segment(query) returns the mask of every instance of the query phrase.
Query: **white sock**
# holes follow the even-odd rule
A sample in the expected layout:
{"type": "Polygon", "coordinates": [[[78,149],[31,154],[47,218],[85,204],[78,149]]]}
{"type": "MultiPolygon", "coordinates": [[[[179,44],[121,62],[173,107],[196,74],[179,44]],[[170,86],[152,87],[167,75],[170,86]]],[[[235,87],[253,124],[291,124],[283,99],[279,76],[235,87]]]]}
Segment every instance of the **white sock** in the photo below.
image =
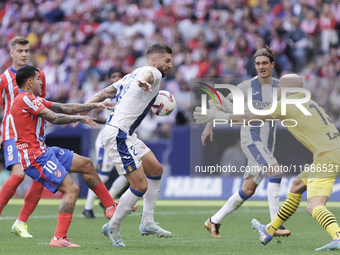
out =
{"type": "Polygon", "coordinates": [[[211,217],[211,222],[216,224],[218,223],[225,217],[231,213],[239,208],[249,197],[240,189],[239,191],[235,193],[228,199],[226,203],[216,214],[211,217]]]}
{"type": "Polygon", "coordinates": [[[279,189],[280,183],[269,182],[267,188],[267,195],[269,207],[270,214],[271,220],[272,221],[274,220],[279,210],[279,189]]]}
{"type": "MultiPolygon", "coordinates": [[[[94,201],[97,197],[94,192],[90,189],[88,189],[88,191],[86,203],[84,208],[87,210],[92,210],[93,208],[94,201]]],[[[107,181],[109,178],[109,176],[104,175],[100,175],[99,173],[99,176],[103,183],[107,181]]]]}
{"type": "Polygon", "coordinates": [[[127,187],[128,182],[124,175],[121,175],[114,181],[109,191],[110,195],[114,198],[118,197],[117,196],[122,190],[126,185],[127,187]]]}
{"type": "Polygon", "coordinates": [[[159,193],[160,179],[161,181],[160,177],[148,177],[147,175],[148,187],[148,188],[144,195],[144,196],[143,214],[141,224],[146,225],[154,221],[153,214],[154,216],[154,208],[155,208],[159,193]],[[155,178],[153,179],[150,178],[155,178]]]}
{"type": "Polygon", "coordinates": [[[22,224],[26,222],[21,221],[17,219],[16,218],[15,224],[22,224]]]}
{"type": "Polygon", "coordinates": [[[130,213],[132,209],[140,198],[145,194],[143,193],[133,189],[130,187],[121,197],[119,203],[115,212],[114,215],[109,222],[109,228],[110,230],[119,231],[120,227],[121,224],[125,217],[130,213]]]}

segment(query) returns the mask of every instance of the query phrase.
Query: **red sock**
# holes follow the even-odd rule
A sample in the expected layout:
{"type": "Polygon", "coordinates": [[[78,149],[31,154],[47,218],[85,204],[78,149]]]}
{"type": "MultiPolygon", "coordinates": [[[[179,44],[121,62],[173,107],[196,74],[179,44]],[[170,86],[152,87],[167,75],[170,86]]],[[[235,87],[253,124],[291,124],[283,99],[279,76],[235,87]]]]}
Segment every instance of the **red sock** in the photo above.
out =
{"type": "Polygon", "coordinates": [[[72,220],[72,216],[74,215],[67,213],[59,213],[58,216],[57,228],[56,229],[55,234],[54,236],[58,239],[62,238],[67,236],[67,233],[72,220]]]}
{"type": "Polygon", "coordinates": [[[25,196],[24,200],[24,204],[19,215],[18,220],[25,222],[27,221],[29,217],[33,212],[37,205],[41,197],[44,187],[42,184],[33,180],[33,181],[25,196]]]}
{"type": "Polygon", "coordinates": [[[16,191],[18,186],[23,182],[24,178],[22,177],[20,177],[14,174],[12,174],[6,181],[2,186],[2,187],[0,191],[0,216],[3,209],[7,204],[9,200],[13,197],[16,191]]]}
{"type": "Polygon", "coordinates": [[[106,209],[107,208],[113,206],[115,202],[109,193],[107,189],[103,183],[104,182],[100,182],[100,184],[98,185],[93,189],[92,190],[97,196],[100,199],[106,209]]]}

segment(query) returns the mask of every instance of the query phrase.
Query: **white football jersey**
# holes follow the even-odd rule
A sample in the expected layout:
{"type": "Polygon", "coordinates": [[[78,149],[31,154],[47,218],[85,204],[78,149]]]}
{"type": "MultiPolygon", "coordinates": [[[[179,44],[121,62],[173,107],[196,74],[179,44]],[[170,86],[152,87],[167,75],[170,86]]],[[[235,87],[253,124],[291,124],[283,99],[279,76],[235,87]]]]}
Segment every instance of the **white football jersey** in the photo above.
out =
{"type": "Polygon", "coordinates": [[[162,76],[161,72],[157,69],[153,67],[148,66],[144,66],[135,70],[131,73],[125,76],[119,81],[113,84],[117,91],[117,97],[116,95],[117,104],[114,111],[111,115],[106,124],[117,127],[129,135],[132,135],[146,115],[153,104],[157,96],[159,91],[160,83],[162,76]],[[137,76],[144,71],[151,71],[153,78],[153,82],[151,85],[153,92],[143,91],[138,85],[137,76]]]}
{"type": "MultiPolygon", "coordinates": [[[[257,76],[237,85],[242,91],[244,95],[245,101],[245,109],[249,109],[247,104],[248,100],[248,88],[251,87],[252,89],[252,97],[253,107],[256,109],[264,109],[271,105],[273,100],[273,87],[277,87],[278,80],[273,77],[273,84],[262,85],[259,81],[257,76]]],[[[274,150],[276,137],[276,121],[271,122],[265,122],[262,127],[257,127],[262,124],[251,124],[256,127],[244,126],[242,124],[241,131],[241,142],[242,146],[247,146],[256,142],[262,142],[273,154],[274,150]]],[[[233,99],[232,92],[228,96],[232,101],[233,99]]]]}

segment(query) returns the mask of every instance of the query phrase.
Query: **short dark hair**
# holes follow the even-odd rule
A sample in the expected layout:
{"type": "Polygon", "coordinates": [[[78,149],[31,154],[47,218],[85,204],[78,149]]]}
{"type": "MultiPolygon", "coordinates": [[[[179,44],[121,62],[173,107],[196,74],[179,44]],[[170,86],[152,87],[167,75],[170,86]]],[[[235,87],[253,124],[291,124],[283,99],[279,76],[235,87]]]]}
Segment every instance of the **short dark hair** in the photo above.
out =
{"type": "Polygon", "coordinates": [[[124,75],[124,74],[122,70],[120,69],[114,68],[110,68],[108,72],[108,78],[110,78],[112,74],[117,72],[121,74],[123,77],[124,75]]]}
{"type": "Polygon", "coordinates": [[[269,58],[271,63],[274,62],[274,58],[275,58],[273,49],[272,49],[266,45],[266,47],[264,48],[259,49],[255,52],[254,57],[254,61],[257,57],[261,56],[264,56],[269,58]]]}
{"type": "Polygon", "coordinates": [[[167,53],[172,54],[172,49],[165,44],[155,43],[156,44],[152,44],[148,49],[146,53],[146,57],[148,58],[148,56],[154,53],[160,53],[162,54],[167,53]]]}
{"type": "Polygon", "coordinates": [[[22,88],[27,81],[28,79],[36,77],[35,76],[37,71],[38,73],[39,71],[39,69],[38,68],[33,66],[26,65],[21,67],[20,67],[16,74],[16,81],[19,88],[22,88]]]}
{"type": "Polygon", "coordinates": [[[25,45],[29,44],[28,38],[27,40],[26,38],[21,36],[16,36],[18,37],[13,38],[10,43],[11,49],[13,49],[14,48],[16,44],[25,45]]]}

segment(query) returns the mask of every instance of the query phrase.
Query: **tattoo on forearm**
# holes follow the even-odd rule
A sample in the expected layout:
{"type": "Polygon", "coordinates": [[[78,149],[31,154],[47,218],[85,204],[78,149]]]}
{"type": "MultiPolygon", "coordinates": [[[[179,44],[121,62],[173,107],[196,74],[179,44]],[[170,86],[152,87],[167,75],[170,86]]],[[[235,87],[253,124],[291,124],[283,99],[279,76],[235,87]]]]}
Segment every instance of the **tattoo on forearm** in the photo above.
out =
{"type": "Polygon", "coordinates": [[[96,108],[96,106],[92,104],[64,104],[54,103],[50,108],[53,112],[60,113],[69,114],[71,115],[83,112],[89,111],[96,108]]]}
{"type": "Polygon", "coordinates": [[[43,118],[54,124],[67,124],[77,122],[82,120],[83,118],[84,120],[84,116],[77,116],[54,113],[50,111],[47,111],[49,112],[39,114],[39,117],[43,118]]]}
{"type": "Polygon", "coordinates": [[[59,208],[59,213],[66,213],[73,214],[74,208],[75,208],[75,204],[71,203],[63,202],[61,202],[59,208]]]}
{"type": "Polygon", "coordinates": [[[91,189],[95,188],[96,187],[95,184],[95,179],[91,177],[86,180],[85,181],[86,185],[91,189]]]}

